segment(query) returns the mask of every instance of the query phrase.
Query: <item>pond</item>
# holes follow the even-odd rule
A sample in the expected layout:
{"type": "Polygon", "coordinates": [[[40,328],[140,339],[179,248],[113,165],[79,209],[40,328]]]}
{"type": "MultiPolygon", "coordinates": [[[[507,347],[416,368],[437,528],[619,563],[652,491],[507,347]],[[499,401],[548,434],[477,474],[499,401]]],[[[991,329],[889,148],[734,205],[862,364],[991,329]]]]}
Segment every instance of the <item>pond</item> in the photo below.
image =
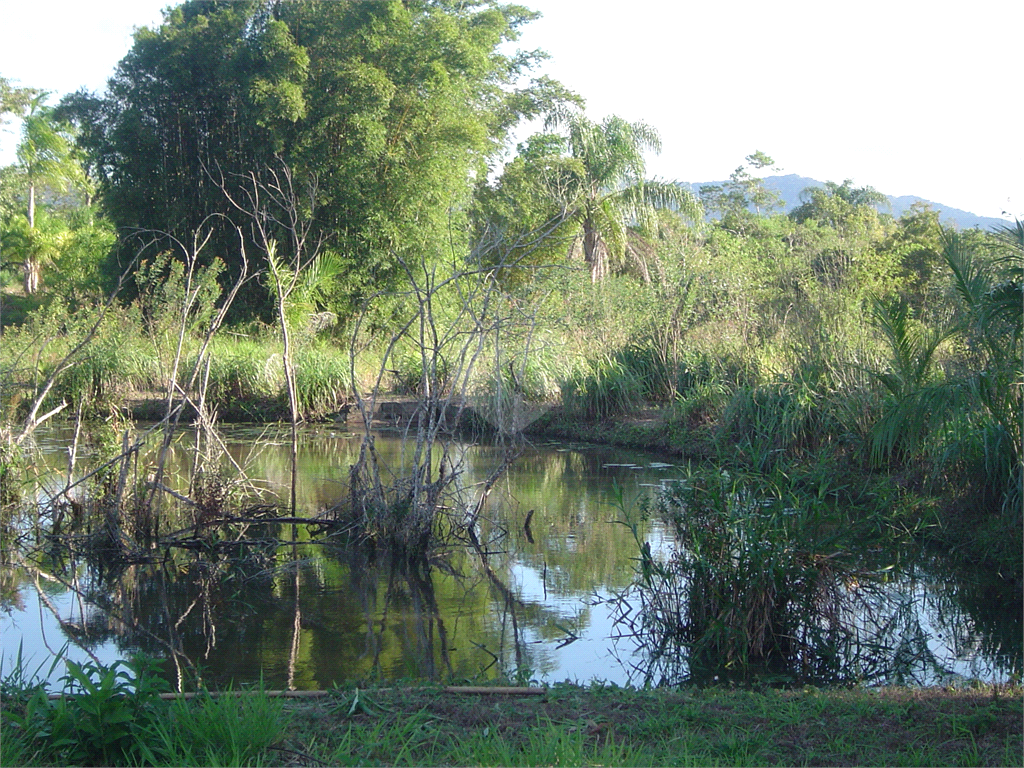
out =
{"type": "MultiPolygon", "coordinates": [[[[109,663],[141,651],[166,659],[186,689],[199,677],[212,687],[260,682],[271,688],[322,689],[352,681],[410,678],[461,681],[660,683],[685,679],[685,661],[655,657],[621,619],[640,609],[635,591],[640,539],[658,559],[665,559],[675,546],[672,529],[655,516],[639,521],[637,536],[621,522],[641,497],[655,495],[683,471],[666,457],[591,445],[538,442],[526,446],[492,491],[476,526],[479,548],[455,540],[422,559],[391,557],[385,549],[335,542],[307,526],[252,523],[236,528],[215,547],[154,551],[150,557],[115,567],[95,557],[49,549],[43,535],[27,567],[25,541],[37,542],[23,521],[16,557],[9,536],[0,594],[3,668],[10,670],[20,652],[24,667],[56,682],[64,668],[49,663],[56,656],[109,663]]],[[[886,638],[887,663],[864,673],[863,682],[934,684],[960,679],[1002,681],[1021,672],[1021,607],[1018,593],[983,574],[954,569],[937,554],[873,552],[878,578],[852,618],[859,632],[886,638]]],[[[349,469],[358,456],[361,438],[334,425],[303,427],[298,450],[297,516],[312,516],[345,496],[349,469]]],[[[265,504],[287,498],[290,481],[290,446],[288,429],[227,426],[219,431],[229,455],[219,459],[226,477],[242,467],[265,504]]],[[[35,449],[39,499],[64,482],[73,432],[54,427],[37,435],[35,449]]],[[[197,464],[195,433],[181,431],[169,455],[166,484],[184,490],[197,464]]],[[[464,486],[482,482],[503,459],[498,446],[462,445],[464,486]]],[[[398,466],[403,445],[397,436],[378,434],[377,449],[398,466]]]]}

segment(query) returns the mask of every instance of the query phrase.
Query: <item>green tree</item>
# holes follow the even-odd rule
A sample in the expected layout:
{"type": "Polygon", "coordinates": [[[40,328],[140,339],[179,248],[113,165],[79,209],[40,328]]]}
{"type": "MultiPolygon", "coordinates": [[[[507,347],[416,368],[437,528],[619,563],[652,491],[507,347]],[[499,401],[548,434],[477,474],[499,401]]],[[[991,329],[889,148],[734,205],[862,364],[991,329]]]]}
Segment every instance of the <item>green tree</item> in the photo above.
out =
{"type": "Polygon", "coordinates": [[[878,207],[888,205],[888,198],[882,193],[869,186],[855,188],[851,179],[846,179],[841,185],[828,180],[823,187],[808,187],[801,192],[802,204],[791,211],[789,215],[800,224],[812,219],[822,224],[838,227],[858,208],[862,206],[878,207]]]}
{"type": "Polygon", "coordinates": [[[39,277],[43,267],[53,262],[69,242],[70,234],[62,222],[44,214],[33,222],[41,226],[30,226],[28,218],[22,215],[12,216],[2,233],[5,254],[9,255],[17,264],[20,260],[23,272],[25,294],[35,293],[39,288],[39,277]]]}
{"type": "MultiPolygon", "coordinates": [[[[970,234],[947,230],[942,237],[942,256],[951,276],[956,297],[954,322],[944,331],[931,330],[929,339],[908,324],[904,307],[876,314],[893,354],[891,371],[878,374],[892,394],[883,417],[874,428],[872,448],[875,459],[928,457],[937,472],[955,472],[971,490],[973,514],[981,516],[994,512],[1005,524],[996,529],[1020,531],[1024,473],[1022,371],[1024,328],[1024,224],[1017,221],[1013,227],[1002,227],[993,232],[986,246],[970,234]],[[954,333],[968,352],[942,377],[929,370],[936,340],[954,333]]],[[[1014,549],[1019,568],[1020,546],[1014,549]]]]}
{"type": "Polygon", "coordinates": [[[901,294],[916,312],[926,311],[930,306],[944,308],[945,302],[941,301],[941,295],[945,289],[945,264],[942,254],[944,229],[939,219],[939,212],[933,209],[926,203],[918,201],[897,220],[895,229],[879,247],[893,253],[900,266],[901,294]]]}
{"type": "Polygon", "coordinates": [[[76,153],[74,140],[69,132],[70,126],[55,121],[52,108],[45,107],[46,93],[40,93],[32,99],[24,118],[21,141],[17,149],[18,165],[27,183],[27,215],[29,226],[35,226],[36,195],[41,187],[48,186],[60,191],[66,191],[73,186],[84,188],[87,183],[76,153]]]}
{"type": "Polygon", "coordinates": [[[861,289],[862,299],[869,293],[881,295],[890,293],[897,285],[900,268],[897,255],[883,247],[883,243],[892,230],[891,217],[881,217],[876,207],[887,204],[886,196],[871,187],[855,188],[848,178],[841,184],[829,181],[822,187],[809,187],[801,193],[802,204],[789,213],[791,219],[822,235],[817,255],[813,261],[813,268],[819,279],[832,290],[847,286],[861,289]]]}
{"type": "Polygon", "coordinates": [[[576,113],[562,120],[567,129],[570,158],[576,163],[575,197],[567,219],[579,225],[583,256],[595,283],[603,279],[614,265],[622,268],[628,256],[632,258],[645,278],[650,279],[644,251],[630,236],[630,232],[650,232],[657,223],[657,209],[670,208],[694,222],[702,220],[702,208],[695,197],[676,183],[646,179],[645,151],[661,151],[661,140],[655,129],[643,122],[630,123],[615,115],[597,124],[576,113]]]}
{"type": "MultiPolygon", "coordinates": [[[[520,266],[559,263],[576,234],[563,225],[576,200],[579,183],[578,163],[567,157],[567,138],[556,134],[541,133],[531,136],[517,147],[517,155],[505,165],[499,178],[492,185],[482,181],[476,192],[474,200],[474,246],[476,251],[493,259],[501,258],[505,263],[520,266]]],[[[526,269],[503,270],[500,276],[507,284],[532,282],[533,275],[526,269]]]]}
{"type": "MultiPolygon", "coordinates": [[[[483,4],[239,0],[231,3],[191,0],[169,12],[158,29],[141,29],[100,102],[80,93],[66,104],[87,127],[82,139],[102,177],[105,209],[119,227],[172,232],[192,231],[213,213],[223,222],[214,247],[238,268],[233,228],[251,224],[223,198],[222,182],[241,191],[248,174],[286,162],[294,171],[297,187],[316,191],[314,231],[345,260],[343,280],[349,291],[338,310],[395,276],[398,248],[432,249],[439,256],[455,239],[466,240],[461,220],[476,178],[486,176],[487,164],[520,114],[528,116],[561,97],[558,85],[543,80],[516,91],[510,86],[538,56],[500,53],[500,45],[517,38],[519,27],[535,15],[518,6],[483,4]]],[[[250,282],[249,311],[269,311],[264,293],[250,282]]],[[[270,233],[284,247],[283,233],[270,233]]]]}
{"type": "Polygon", "coordinates": [[[717,215],[724,227],[742,233],[749,229],[752,217],[771,213],[781,207],[782,201],[778,193],[765,187],[763,178],[756,177],[747,169],[761,170],[765,168],[776,172],[775,161],[761,150],[745,157],[745,164],[738,167],[731,175],[729,180],[722,185],[703,185],[699,192],[701,200],[706,210],[713,215],[717,215]]]}
{"type": "MultiPolygon", "coordinates": [[[[64,235],[56,236],[52,227],[46,232],[36,229],[37,197],[43,189],[55,193],[65,193],[72,189],[89,190],[88,182],[80,164],[70,126],[56,121],[52,109],[45,106],[46,93],[38,93],[30,100],[23,119],[22,139],[18,146],[15,179],[24,189],[25,199],[24,232],[18,236],[19,224],[12,224],[14,251],[21,256],[25,294],[33,294],[39,289],[42,266],[60,250],[64,235]]],[[[8,244],[6,251],[12,250],[8,244]]]]}
{"type": "Polygon", "coordinates": [[[34,89],[14,86],[9,79],[0,76],[0,127],[7,123],[11,116],[19,117],[23,115],[34,98],[39,95],[39,91],[34,89]]]}

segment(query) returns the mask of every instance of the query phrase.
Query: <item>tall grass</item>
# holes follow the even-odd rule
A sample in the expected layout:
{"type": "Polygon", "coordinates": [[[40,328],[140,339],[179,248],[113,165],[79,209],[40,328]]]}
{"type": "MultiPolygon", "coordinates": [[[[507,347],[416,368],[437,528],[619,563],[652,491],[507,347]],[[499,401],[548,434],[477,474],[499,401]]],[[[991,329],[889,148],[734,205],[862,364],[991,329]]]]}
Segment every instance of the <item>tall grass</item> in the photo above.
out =
{"type": "Polygon", "coordinates": [[[677,544],[669,557],[661,561],[639,537],[636,521],[626,517],[640,548],[637,578],[640,614],[619,617],[652,657],[651,669],[667,676],[662,682],[710,683],[717,680],[840,683],[878,674],[888,662],[883,649],[873,650],[872,640],[859,634],[851,613],[851,595],[845,583],[864,575],[848,551],[852,526],[827,486],[813,491],[780,470],[763,476],[705,468],[661,492],[653,509],[673,527],[677,544]]]}
{"type": "MultiPolygon", "coordinates": [[[[218,337],[211,342],[209,353],[210,360],[207,398],[213,405],[224,407],[229,406],[237,400],[244,399],[257,401],[278,397],[283,387],[283,372],[279,352],[272,343],[244,338],[230,338],[218,337]]],[[[191,370],[195,362],[195,354],[186,358],[185,368],[191,370]]]]}
{"type": "MultiPolygon", "coordinates": [[[[146,375],[149,350],[140,338],[137,314],[130,309],[112,309],[106,317],[101,318],[91,341],[79,350],[72,364],[63,368],[42,404],[43,412],[58,406],[63,400],[73,412],[79,409],[88,417],[107,415],[111,406],[118,405],[146,375]]],[[[4,378],[1,390],[3,413],[8,418],[20,418],[67,355],[86,339],[97,319],[95,307],[84,307],[73,310],[61,301],[55,300],[32,315],[23,326],[5,329],[0,347],[0,374],[4,378]]]]}
{"type": "Polygon", "coordinates": [[[588,362],[562,385],[562,402],[568,413],[590,420],[601,420],[616,416],[634,413],[643,406],[645,389],[641,375],[613,356],[607,355],[588,362]]]}
{"type": "Polygon", "coordinates": [[[310,345],[297,350],[295,361],[297,372],[297,391],[300,408],[306,418],[317,418],[336,411],[349,400],[352,390],[350,363],[348,354],[334,347],[323,345],[310,345]]]}

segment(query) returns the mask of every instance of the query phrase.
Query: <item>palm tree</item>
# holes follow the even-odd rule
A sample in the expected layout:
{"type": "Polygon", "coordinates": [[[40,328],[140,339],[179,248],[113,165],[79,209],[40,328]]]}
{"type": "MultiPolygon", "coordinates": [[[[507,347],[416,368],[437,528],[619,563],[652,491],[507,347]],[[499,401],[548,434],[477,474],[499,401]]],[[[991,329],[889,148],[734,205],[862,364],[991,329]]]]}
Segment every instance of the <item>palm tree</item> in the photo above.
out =
{"type": "MultiPolygon", "coordinates": [[[[32,98],[25,116],[22,131],[22,140],[17,149],[18,167],[27,184],[27,223],[30,231],[36,230],[36,204],[37,190],[48,187],[66,191],[72,187],[87,189],[89,185],[81,166],[76,159],[74,144],[67,132],[67,126],[59,124],[53,120],[53,110],[43,105],[48,94],[42,92],[32,98]]],[[[34,293],[38,289],[42,263],[38,256],[47,253],[45,238],[36,237],[37,245],[25,251],[24,270],[24,286],[26,294],[34,293]]]]}
{"type": "Polygon", "coordinates": [[[8,253],[20,255],[23,268],[23,284],[26,295],[30,295],[38,291],[43,266],[56,260],[73,240],[73,234],[65,224],[58,219],[44,215],[40,216],[33,216],[35,226],[30,225],[27,217],[18,215],[11,218],[3,232],[4,249],[8,253]]]}
{"type": "Polygon", "coordinates": [[[652,230],[658,209],[673,209],[696,223],[703,220],[701,204],[691,193],[672,182],[646,179],[645,150],[661,151],[661,141],[655,129],[641,121],[631,123],[614,115],[597,124],[580,114],[558,116],[554,122],[567,128],[571,158],[575,161],[578,187],[575,205],[567,217],[581,225],[582,247],[585,262],[590,267],[592,280],[597,283],[608,274],[613,260],[623,264],[628,256],[633,258],[646,280],[650,278],[637,234],[652,230]]]}

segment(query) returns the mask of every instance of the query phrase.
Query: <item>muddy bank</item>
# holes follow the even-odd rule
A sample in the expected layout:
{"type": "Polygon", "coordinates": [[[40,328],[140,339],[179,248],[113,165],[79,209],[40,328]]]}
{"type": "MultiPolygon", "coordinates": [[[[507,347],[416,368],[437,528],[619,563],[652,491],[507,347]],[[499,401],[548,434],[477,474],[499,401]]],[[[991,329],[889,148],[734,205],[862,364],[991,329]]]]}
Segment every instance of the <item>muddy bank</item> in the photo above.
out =
{"type": "Polygon", "coordinates": [[[531,438],[550,438],[574,441],[580,441],[662,453],[678,458],[706,459],[714,455],[709,440],[694,437],[693,432],[680,423],[666,420],[663,409],[648,409],[637,414],[620,416],[599,421],[586,421],[567,414],[562,407],[552,409],[530,425],[526,432],[531,438]]]}

